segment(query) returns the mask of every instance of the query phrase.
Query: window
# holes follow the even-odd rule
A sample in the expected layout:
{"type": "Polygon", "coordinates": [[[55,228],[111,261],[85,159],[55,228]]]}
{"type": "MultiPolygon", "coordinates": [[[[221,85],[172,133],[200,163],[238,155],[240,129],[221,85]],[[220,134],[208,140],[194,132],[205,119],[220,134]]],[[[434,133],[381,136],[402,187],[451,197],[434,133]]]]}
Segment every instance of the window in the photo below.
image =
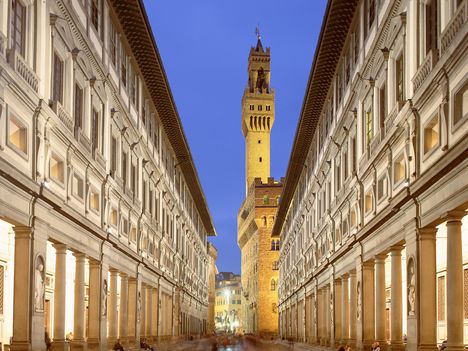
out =
{"type": "Polygon", "coordinates": [[[403,54],[399,54],[401,55],[396,59],[395,63],[395,67],[396,79],[395,78],[396,86],[396,92],[397,102],[402,103],[403,103],[405,98],[404,87],[404,69],[403,58],[403,54]]]}
{"type": "Polygon", "coordinates": [[[76,83],[75,86],[74,107],[74,118],[75,128],[82,128],[83,114],[84,97],[83,90],[80,86],[80,85],[76,83]]]}
{"type": "Polygon", "coordinates": [[[110,158],[110,174],[111,176],[115,176],[117,168],[117,154],[118,148],[117,139],[115,136],[111,136],[110,158]]]}
{"type": "Polygon", "coordinates": [[[123,86],[126,87],[127,85],[127,57],[124,49],[121,45],[121,81],[123,86]]]}
{"type": "Polygon", "coordinates": [[[127,165],[128,159],[128,154],[125,152],[123,152],[122,155],[122,162],[121,166],[122,166],[121,174],[124,186],[124,187],[127,186],[127,181],[128,163],[127,165]]]}
{"type": "Polygon", "coordinates": [[[56,53],[54,53],[53,62],[53,87],[52,96],[53,100],[59,102],[63,105],[63,71],[64,67],[63,66],[63,62],[56,53]]]}
{"type": "Polygon", "coordinates": [[[262,105],[258,105],[258,111],[262,111],[262,105]]]}
{"type": "Polygon", "coordinates": [[[357,22],[356,28],[354,32],[354,38],[353,45],[354,43],[353,51],[354,63],[356,64],[358,60],[360,48],[359,33],[359,22],[357,22]]]}
{"type": "Polygon", "coordinates": [[[262,162],[262,157],[259,157],[259,162],[262,162]]]}
{"type": "Polygon", "coordinates": [[[113,207],[112,206],[110,213],[110,217],[109,221],[112,226],[117,227],[118,221],[118,215],[117,210],[113,207]]]}
{"type": "Polygon", "coordinates": [[[258,140],[258,144],[261,144],[261,140],[258,140]]]}
{"type": "Polygon", "coordinates": [[[263,198],[263,203],[264,205],[268,205],[269,203],[269,197],[268,195],[264,195],[263,198]]]}
{"type": "Polygon", "coordinates": [[[376,4],[375,0],[368,0],[368,10],[367,8],[368,14],[368,29],[370,32],[370,28],[372,27],[375,17],[376,13],[376,4]]]}
{"type": "Polygon", "coordinates": [[[117,45],[118,35],[112,22],[113,21],[109,21],[109,51],[110,59],[115,68],[116,66],[117,68],[117,59],[118,51],[117,45]]]}
{"type": "Polygon", "coordinates": [[[386,175],[383,175],[378,179],[377,184],[377,200],[380,201],[386,197],[387,195],[387,179],[386,175]]]}
{"type": "Polygon", "coordinates": [[[135,164],[132,164],[131,167],[131,189],[134,194],[135,195],[136,195],[137,189],[137,168],[135,164]]]}
{"type": "Polygon", "coordinates": [[[379,115],[380,125],[383,125],[383,122],[386,118],[387,114],[387,110],[386,95],[387,95],[386,90],[386,86],[384,83],[381,88],[380,86],[379,93],[379,115]]]}
{"type": "Polygon", "coordinates": [[[276,240],[275,245],[275,250],[278,251],[280,250],[280,241],[278,240],[276,240]]]}
{"type": "Polygon", "coordinates": [[[270,111],[270,105],[266,105],[266,111],[270,111]]]}
{"type": "Polygon", "coordinates": [[[367,148],[370,144],[373,136],[373,122],[372,109],[370,106],[367,111],[365,113],[365,138],[367,148]]]}
{"type": "Polygon", "coordinates": [[[401,181],[405,178],[405,170],[406,172],[405,166],[405,162],[403,153],[401,153],[400,156],[395,159],[393,167],[393,178],[394,184],[396,184],[401,181]]]}
{"type": "Polygon", "coordinates": [[[279,266],[278,261],[273,261],[272,266],[272,270],[278,270],[279,268],[279,266]]]}
{"type": "Polygon", "coordinates": [[[368,191],[365,196],[365,212],[366,214],[370,213],[373,209],[373,199],[372,192],[370,191],[368,191]]]}
{"type": "Polygon", "coordinates": [[[65,176],[64,173],[64,163],[61,157],[54,153],[52,153],[50,160],[49,168],[50,174],[51,179],[63,185],[65,176]]]}
{"type": "Polygon", "coordinates": [[[100,198],[99,193],[97,189],[93,188],[90,192],[89,203],[89,208],[95,212],[99,212],[100,208],[100,198]]]}
{"type": "Polygon", "coordinates": [[[26,14],[26,9],[19,0],[12,0],[11,3],[12,4],[11,11],[11,38],[14,50],[16,50],[20,55],[25,56],[25,36],[26,14]]]}
{"type": "Polygon", "coordinates": [[[254,105],[250,105],[249,108],[251,111],[254,110],[254,105]]]}
{"type": "Polygon", "coordinates": [[[127,218],[123,218],[122,221],[122,233],[124,236],[128,236],[129,226],[129,222],[127,218]]]}
{"type": "Polygon", "coordinates": [[[340,190],[341,186],[341,169],[340,160],[338,156],[335,161],[335,180],[336,190],[337,192],[340,190]]]}
{"type": "Polygon", "coordinates": [[[270,286],[271,291],[275,291],[277,286],[277,283],[275,279],[271,279],[270,286]]]}
{"type": "Polygon", "coordinates": [[[93,147],[94,148],[92,149],[99,150],[99,113],[96,108],[93,107],[92,112],[92,131],[91,140],[93,147]]]}
{"type": "Polygon", "coordinates": [[[72,194],[77,198],[80,200],[83,200],[84,198],[84,185],[83,178],[79,175],[76,173],[73,174],[72,183],[72,194]]]}
{"type": "Polygon", "coordinates": [[[28,150],[27,129],[25,125],[13,116],[10,116],[8,126],[8,137],[9,145],[12,146],[15,151],[18,151],[27,156],[28,150]]]}
{"type": "Polygon", "coordinates": [[[454,111],[453,124],[456,124],[467,117],[468,115],[468,81],[459,89],[454,98],[454,111]]]}
{"type": "Polygon", "coordinates": [[[275,251],[276,249],[275,240],[272,240],[271,243],[271,251],[275,251]]]}
{"type": "Polygon", "coordinates": [[[425,154],[434,149],[439,143],[439,118],[436,114],[424,128],[424,152],[425,154]]]}
{"type": "Polygon", "coordinates": [[[347,179],[349,174],[348,165],[348,154],[346,149],[343,153],[343,160],[342,158],[343,166],[343,179],[345,180],[347,179]]]}
{"type": "Polygon", "coordinates": [[[99,0],[91,0],[90,2],[91,10],[90,8],[91,14],[91,22],[95,29],[99,32],[99,16],[100,18],[99,11],[99,0]]]}
{"type": "Polygon", "coordinates": [[[136,105],[138,92],[137,87],[137,74],[136,76],[135,71],[132,66],[130,77],[130,94],[131,100],[134,105],[136,105]]]}
{"type": "Polygon", "coordinates": [[[132,228],[130,232],[130,239],[132,242],[136,242],[137,234],[136,229],[133,225],[132,228]]]}
{"type": "Polygon", "coordinates": [[[357,224],[357,216],[355,208],[354,207],[351,211],[350,220],[351,226],[352,228],[356,226],[357,224]]]}

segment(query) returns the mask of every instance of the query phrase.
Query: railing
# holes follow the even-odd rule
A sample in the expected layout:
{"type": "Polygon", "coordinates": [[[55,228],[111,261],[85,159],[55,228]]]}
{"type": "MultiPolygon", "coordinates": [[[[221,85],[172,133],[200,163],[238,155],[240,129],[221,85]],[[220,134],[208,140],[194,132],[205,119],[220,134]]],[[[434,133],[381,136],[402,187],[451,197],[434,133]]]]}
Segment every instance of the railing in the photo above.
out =
{"type": "Polygon", "coordinates": [[[461,4],[450,21],[446,27],[443,31],[440,38],[440,52],[442,56],[450,45],[455,37],[463,26],[467,19],[467,3],[466,1],[462,4],[461,4]]]}
{"type": "Polygon", "coordinates": [[[431,71],[433,67],[433,60],[434,52],[432,49],[426,56],[412,80],[414,87],[414,92],[416,92],[419,87],[420,87],[431,71]]]}
{"type": "Polygon", "coordinates": [[[52,109],[56,114],[59,118],[70,131],[73,131],[73,120],[66,110],[63,107],[60,103],[61,102],[53,101],[51,105],[52,109]]]}
{"type": "Polygon", "coordinates": [[[13,49],[9,49],[7,52],[7,60],[11,67],[26,81],[35,92],[38,92],[38,78],[36,74],[28,65],[24,59],[17,51],[13,49]]]}

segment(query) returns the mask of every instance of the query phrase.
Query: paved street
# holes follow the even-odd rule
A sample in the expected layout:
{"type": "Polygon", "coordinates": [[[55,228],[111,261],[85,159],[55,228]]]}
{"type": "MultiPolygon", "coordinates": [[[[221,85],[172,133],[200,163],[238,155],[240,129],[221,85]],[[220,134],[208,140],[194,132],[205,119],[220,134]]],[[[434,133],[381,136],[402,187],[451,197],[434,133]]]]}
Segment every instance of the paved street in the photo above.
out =
{"type": "MultiPolygon", "coordinates": [[[[277,351],[296,350],[294,351],[313,350],[309,347],[305,347],[301,344],[290,346],[284,343],[276,342],[263,342],[252,339],[243,339],[234,342],[230,345],[225,346],[219,346],[216,348],[212,347],[214,340],[212,339],[205,339],[197,341],[183,342],[169,346],[163,350],[172,351],[208,351],[212,350],[223,351],[251,351],[260,350],[277,351]]],[[[218,342],[222,344],[221,340],[218,342]]]]}

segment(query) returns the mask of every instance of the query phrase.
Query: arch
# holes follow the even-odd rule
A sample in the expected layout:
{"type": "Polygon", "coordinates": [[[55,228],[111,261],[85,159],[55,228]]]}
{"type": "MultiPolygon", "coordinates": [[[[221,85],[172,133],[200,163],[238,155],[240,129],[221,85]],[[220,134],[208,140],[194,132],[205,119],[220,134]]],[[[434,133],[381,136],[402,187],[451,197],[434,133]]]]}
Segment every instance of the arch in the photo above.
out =
{"type": "Polygon", "coordinates": [[[253,116],[250,116],[250,128],[253,129],[253,116]]]}
{"type": "Polygon", "coordinates": [[[266,129],[266,117],[263,117],[263,129],[266,129]]]}
{"type": "Polygon", "coordinates": [[[270,117],[268,117],[267,120],[267,128],[270,129],[270,117]]]}
{"type": "Polygon", "coordinates": [[[257,116],[255,116],[254,119],[254,124],[256,130],[257,128],[257,116]]]}
{"type": "Polygon", "coordinates": [[[266,227],[267,225],[267,217],[265,216],[263,216],[262,219],[263,226],[266,227]]]}

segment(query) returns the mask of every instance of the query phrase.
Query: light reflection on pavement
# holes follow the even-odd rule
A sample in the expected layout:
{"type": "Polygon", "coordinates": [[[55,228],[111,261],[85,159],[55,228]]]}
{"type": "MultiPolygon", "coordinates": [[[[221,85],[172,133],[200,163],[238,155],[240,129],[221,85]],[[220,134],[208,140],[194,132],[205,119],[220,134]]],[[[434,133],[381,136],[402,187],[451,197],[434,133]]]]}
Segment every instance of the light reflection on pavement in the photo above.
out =
{"type": "Polygon", "coordinates": [[[176,344],[166,350],[171,351],[254,351],[258,350],[273,351],[282,351],[293,350],[293,348],[280,344],[262,342],[252,338],[248,339],[244,338],[237,340],[232,340],[230,345],[223,346],[223,340],[218,340],[219,346],[215,347],[215,338],[203,339],[195,341],[183,342],[176,344]]]}

